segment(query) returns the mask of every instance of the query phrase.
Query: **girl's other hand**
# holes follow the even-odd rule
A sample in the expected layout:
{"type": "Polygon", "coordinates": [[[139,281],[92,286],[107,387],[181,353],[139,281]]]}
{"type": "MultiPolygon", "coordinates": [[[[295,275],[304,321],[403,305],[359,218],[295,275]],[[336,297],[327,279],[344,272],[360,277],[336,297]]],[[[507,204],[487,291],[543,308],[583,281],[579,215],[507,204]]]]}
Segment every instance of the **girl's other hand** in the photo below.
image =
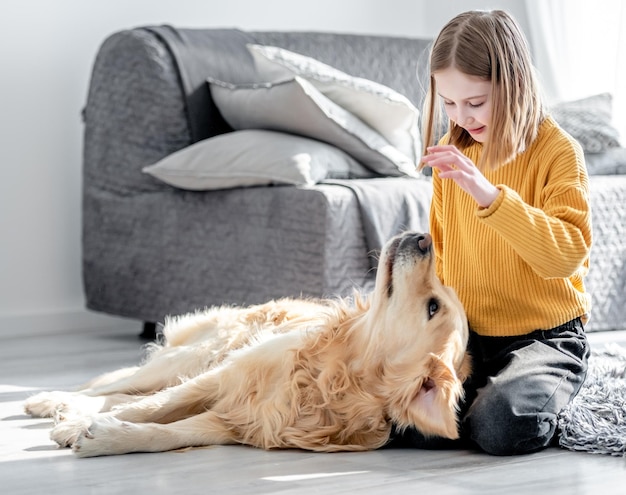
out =
{"type": "Polygon", "coordinates": [[[485,177],[471,160],[462,153],[453,145],[444,145],[440,146],[427,147],[428,154],[421,159],[424,165],[438,169],[440,179],[452,179],[456,184],[473,197],[480,207],[486,208],[490,206],[500,193],[500,190],[485,178],[485,177]]]}

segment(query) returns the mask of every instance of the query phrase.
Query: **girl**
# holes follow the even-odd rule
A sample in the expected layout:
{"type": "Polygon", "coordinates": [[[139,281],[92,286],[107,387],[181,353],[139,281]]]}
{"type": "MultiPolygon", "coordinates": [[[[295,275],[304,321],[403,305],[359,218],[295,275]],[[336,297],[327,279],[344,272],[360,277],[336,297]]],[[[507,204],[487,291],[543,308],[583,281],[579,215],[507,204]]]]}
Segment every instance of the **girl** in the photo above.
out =
{"type": "MultiPolygon", "coordinates": [[[[472,332],[470,344],[475,374],[466,384],[466,400],[461,409],[461,437],[489,453],[499,455],[529,453],[549,446],[555,435],[558,413],[576,395],[585,377],[589,350],[583,327],[591,302],[582,282],[588,269],[592,235],[587,176],[581,147],[546,114],[525,38],[514,19],[503,11],[473,11],[458,15],[445,26],[433,45],[430,62],[430,84],[424,110],[424,166],[432,167],[434,194],[429,225],[434,242],[438,274],[443,282],[456,290],[465,307],[472,332]],[[442,101],[448,118],[449,129],[438,145],[433,145],[434,135],[441,128],[439,110],[442,101]]],[[[446,444],[409,430],[399,434],[404,444],[425,447],[446,444]]]]}

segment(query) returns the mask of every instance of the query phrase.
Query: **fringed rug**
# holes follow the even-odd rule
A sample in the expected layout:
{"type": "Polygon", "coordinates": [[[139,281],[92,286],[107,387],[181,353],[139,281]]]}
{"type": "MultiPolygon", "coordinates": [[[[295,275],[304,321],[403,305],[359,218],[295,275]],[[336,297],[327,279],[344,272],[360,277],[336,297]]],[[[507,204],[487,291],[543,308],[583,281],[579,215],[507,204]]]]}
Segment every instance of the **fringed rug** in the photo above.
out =
{"type": "Polygon", "coordinates": [[[559,443],[561,447],[572,450],[626,457],[626,349],[616,344],[608,344],[605,349],[593,350],[589,362],[588,375],[578,395],[560,414],[558,419],[560,432],[559,443]]]}

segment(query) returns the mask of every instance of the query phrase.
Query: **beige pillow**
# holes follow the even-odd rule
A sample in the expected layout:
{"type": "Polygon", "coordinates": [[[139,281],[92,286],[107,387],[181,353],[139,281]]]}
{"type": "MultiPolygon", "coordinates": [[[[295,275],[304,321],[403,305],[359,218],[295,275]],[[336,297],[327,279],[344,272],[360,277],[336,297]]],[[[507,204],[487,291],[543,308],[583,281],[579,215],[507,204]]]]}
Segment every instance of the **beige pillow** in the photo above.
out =
{"type": "Polygon", "coordinates": [[[365,178],[374,175],[354,159],[342,151],[330,145],[314,140],[284,133],[261,130],[246,130],[233,132],[206,139],[169,155],[155,164],[143,168],[144,172],[172,186],[190,190],[208,190],[277,184],[311,185],[326,179],[365,178]]]}
{"type": "Polygon", "coordinates": [[[261,78],[270,82],[296,76],[302,77],[312,84],[324,95],[359,118],[379,133],[401,152],[414,162],[418,161],[421,150],[421,141],[419,131],[419,110],[403,95],[386,86],[364,78],[354,77],[312,58],[277,47],[253,44],[249,44],[248,48],[254,59],[257,71],[261,78]]]}
{"type": "Polygon", "coordinates": [[[261,84],[235,85],[210,78],[209,80],[213,100],[228,124],[236,130],[251,129],[265,129],[287,132],[316,139],[331,144],[344,151],[373,171],[384,176],[419,176],[415,169],[415,162],[402,153],[377,132],[351,113],[338,105],[318,91],[312,84],[298,76],[274,83],[261,84]]]}

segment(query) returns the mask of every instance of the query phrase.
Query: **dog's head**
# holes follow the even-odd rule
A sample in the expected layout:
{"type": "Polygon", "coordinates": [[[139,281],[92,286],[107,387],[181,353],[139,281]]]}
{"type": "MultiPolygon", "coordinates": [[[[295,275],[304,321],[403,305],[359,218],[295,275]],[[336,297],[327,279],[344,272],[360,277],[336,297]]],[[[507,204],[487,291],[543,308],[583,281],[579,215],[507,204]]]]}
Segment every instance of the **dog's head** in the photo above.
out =
{"type": "Polygon", "coordinates": [[[375,288],[371,298],[366,323],[370,334],[369,359],[379,363],[383,389],[380,393],[388,400],[388,415],[399,427],[414,426],[424,434],[458,438],[457,407],[463,395],[462,383],[470,373],[470,360],[467,354],[468,328],[466,316],[461,303],[452,289],[443,285],[435,273],[435,259],[430,235],[406,232],[391,239],[384,248],[379,263],[375,288]]]}

